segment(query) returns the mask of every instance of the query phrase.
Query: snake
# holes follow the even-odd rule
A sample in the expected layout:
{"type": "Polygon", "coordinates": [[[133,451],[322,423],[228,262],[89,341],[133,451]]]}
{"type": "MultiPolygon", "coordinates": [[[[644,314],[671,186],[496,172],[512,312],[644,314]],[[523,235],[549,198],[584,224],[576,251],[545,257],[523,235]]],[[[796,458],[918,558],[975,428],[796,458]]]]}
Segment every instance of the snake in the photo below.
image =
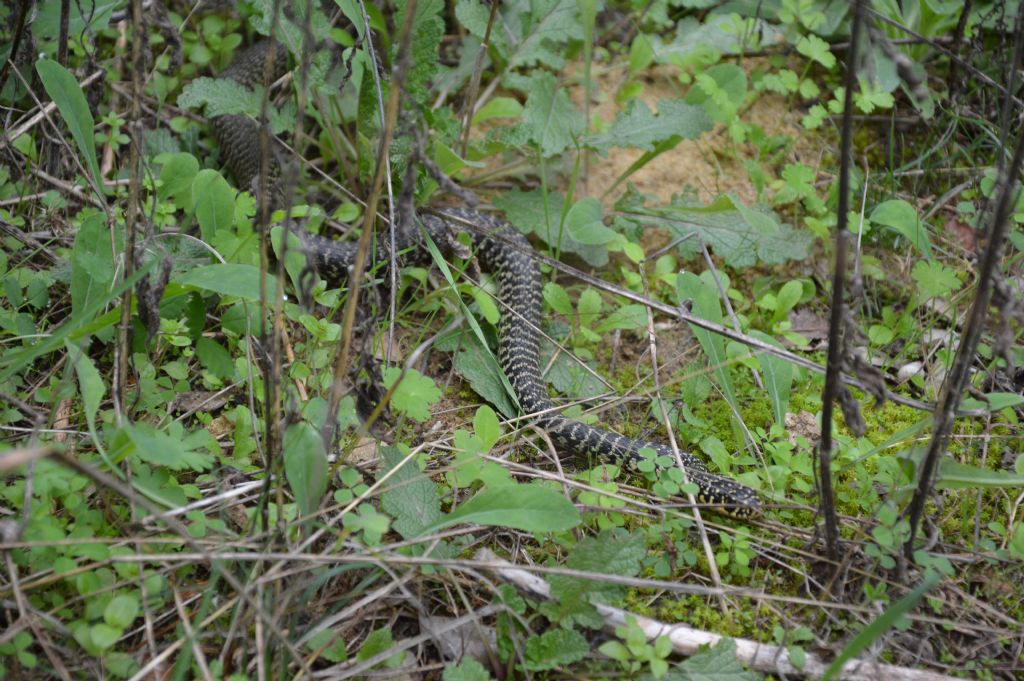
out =
{"type": "MultiPolygon", "coordinates": [[[[562,416],[546,391],[539,364],[542,287],[541,272],[528,239],[508,223],[490,213],[471,208],[455,207],[436,213],[423,212],[417,216],[435,244],[451,243],[450,235],[461,231],[464,224],[476,226],[470,231],[471,248],[482,269],[489,271],[498,283],[498,298],[507,310],[498,321],[498,363],[506,375],[524,414],[534,416],[536,425],[546,431],[555,446],[578,457],[594,458],[640,473],[645,450],[653,451],[655,460],[665,457],[676,462],[676,449],[664,444],[625,436],[562,416]]],[[[733,479],[709,471],[704,461],[690,452],[677,451],[687,481],[697,485],[696,502],[720,514],[747,520],[762,514],[759,493],[733,479]]],[[[223,163],[241,188],[253,187],[262,163],[258,122],[246,115],[224,115],[213,118],[212,125],[223,163]]],[[[356,258],[357,245],[296,230],[318,274],[333,285],[345,285],[349,267],[356,258]]],[[[264,39],[240,52],[219,76],[250,89],[263,83],[264,67],[272,49],[275,78],[283,73],[287,58],[283,45],[264,39]]],[[[411,242],[415,237],[403,236],[397,245],[399,251],[425,247],[411,242]]],[[[272,179],[278,172],[273,156],[268,163],[272,179]]],[[[386,258],[378,253],[379,264],[386,263],[386,258]]]]}

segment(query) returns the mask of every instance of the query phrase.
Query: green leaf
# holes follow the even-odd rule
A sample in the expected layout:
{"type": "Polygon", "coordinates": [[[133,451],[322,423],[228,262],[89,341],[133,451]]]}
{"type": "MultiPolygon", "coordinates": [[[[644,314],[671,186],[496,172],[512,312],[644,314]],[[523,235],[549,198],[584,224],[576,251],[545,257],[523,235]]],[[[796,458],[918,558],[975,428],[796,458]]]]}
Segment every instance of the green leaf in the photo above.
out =
{"type": "Polygon", "coordinates": [[[918,287],[918,292],[922,300],[927,300],[933,298],[948,298],[952,293],[960,288],[961,283],[954,271],[946,267],[941,263],[935,260],[919,260],[914,264],[911,274],[918,287]]]}
{"type": "MultiPolygon", "coordinates": [[[[411,25],[410,64],[405,83],[405,90],[416,104],[421,105],[425,103],[429,89],[429,84],[439,67],[438,54],[439,46],[444,33],[444,26],[441,14],[445,3],[441,0],[417,0],[415,8],[415,14],[411,25]]],[[[396,4],[399,16],[396,20],[396,27],[404,26],[407,0],[399,0],[396,4]]]]}
{"type": "Polygon", "coordinates": [[[492,677],[483,665],[469,656],[465,656],[457,665],[447,667],[442,674],[443,681],[491,681],[492,677]]]}
{"type": "Polygon", "coordinates": [[[501,435],[501,427],[497,416],[492,408],[486,405],[483,405],[478,408],[474,417],[474,432],[481,442],[485,452],[491,450],[501,435]]]}
{"type": "Polygon", "coordinates": [[[616,239],[618,234],[604,225],[602,205],[595,197],[585,197],[571,206],[566,216],[565,225],[569,235],[579,243],[589,245],[604,245],[616,239]]]}
{"type": "Polygon", "coordinates": [[[547,71],[536,73],[532,79],[531,87],[524,111],[523,119],[529,129],[530,138],[537,146],[542,156],[551,157],[574,145],[576,138],[583,132],[584,124],[583,117],[570,100],[566,89],[559,87],[556,77],[547,71]]]}
{"type": "Polygon", "coordinates": [[[308,516],[316,511],[326,491],[329,477],[327,456],[321,436],[307,421],[290,425],[285,431],[283,445],[284,463],[286,478],[303,516],[308,516]]]}
{"type": "Polygon", "coordinates": [[[462,523],[473,523],[478,525],[507,527],[527,532],[554,532],[567,530],[579,524],[580,516],[574,505],[559,492],[536,485],[508,485],[483,490],[461,505],[441,521],[428,528],[431,532],[462,523]]]}
{"type": "Polygon", "coordinates": [[[75,238],[71,256],[71,283],[70,287],[73,315],[80,316],[85,310],[99,301],[109,297],[114,275],[113,254],[111,244],[111,234],[106,225],[106,218],[102,213],[92,212],[85,216],[75,238]]]}
{"type": "Polygon", "coordinates": [[[595,329],[600,335],[616,329],[633,330],[645,328],[647,324],[647,307],[641,304],[628,304],[620,307],[608,315],[604,321],[597,325],[595,329]]]}
{"type": "MultiPolygon", "coordinates": [[[[721,324],[723,320],[717,288],[710,280],[710,274],[705,271],[700,277],[690,272],[680,272],[677,278],[677,298],[680,304],[688,300],[692,301],[692,313],[709,322],[721,324]]],[[[725,345],[725,340],[722,336],[691,324],[690,327],[700,344],[724,397],[731,406],[734,413],[739,413],[739,407],[729,370],[730,364],[725,345]]],[[[737,442],[745,442],[742,431],[734,419],[730,419],[737,442]]]]}
{"type": "Polygon", "coordinates": [[[570,629],[555,628],[544,633],[539,636],[532,636],[527,639],[524,655],[527,669],[534,671],[542,671],[570,665],[583,659],[590,654],[590,646],[587,640],[577,631],[570,629]]]}
{"type": "Polygon", "coordinates": [[[68,351],[68,356],[74,367],[78,379],[83,405],[83,409],[90,432],[95,434],[95,417],[105,393],[105,385],[101,376],[90,358],[81,348],[67,340],[65,344],[68,351]]]}
{"type": "Polygon", "coordinates": [[[695,77],[695,86],[691,88],[686,98],[686,103],[702,106],[712,120],[718,123],[725,123],[732,119],[744,100],[747,90],[747,76],[741,67],[730,63],[721,63],[705,69],[695,77]]]}
{"type": "Polygon", "coordinates": [[[89,630],[89,633],[92,644],[100,650],[105,650],[114,645],[123,633],[122,629],[112,627],[104,623],[94,624],[89,630]]]}
{"type": "MultiPolygon", "coordinates": [[[[259,279],[260,275],[260,268],[250,265],[231,263],[218,263],[212,265],[197,267],[176,277],[175,282],[181,285],[222,295],[231,295],[251,301],[259,301],[260,297],[259,279]]],[[[266,278],[267,296],[272,299],[276,296],[276,280],[268,274],[266,278]]]]}
{"type": "Polygon", "coordinates": [[[187,468],[198,471],[209,469],[214,461],[208,453],[195,450],[187,440],[183,440],[180,436],[173,436],[157,429],[149,423],[140,422],[135,424],[127,423],[120,430],[128,439],[125,455],[133,453],[141,460],[173,470],[181,470],[187,468]]]}
{"type": "Polygon", "coordinates": [[[713,123],[702,108],[680,101],[663,101],[658,104],[659,112],[656,117],[646,104],[638,100],[633,100],[626,111],[620,111],[612,125],[605,133],[587,138],[587,145],[603,153],[611,147],[633,147],[652,152],[658,143],[674,139],[695,139],[712,128],[713,123]]]}
{"type": "Polygon", "coordinates": [[[414,461],[410,460],[392,474],[392,469],[398,467],[403,461],[405,457],[397,447],[385,446],[380,449],[386,463],[386,468],[380,475],[389,474],[387,486],[381,496],[382,509],[394,518],[393,528],[405,539],[411,539],[429,533],[442,518],[436,485],[419,471],[414,461]]]}
{"type": "Polygon", "coordinates": [[[211,242],[217,234],[229,230],[233,222],[235,203],[235,191],[218,172],[210,169],[203,169],[195,177],[191,186],[191,199],[204,241],[211,242]]]}
{"type": "Polygon", "coordinates": [[[926,229],[920,220],[916,210],[906,201],[894,199],[882,203],[875,207],[870,216],[871,223],[885,226],[890,228],[903,236],[926,257],[931,260],[933,256],[929,237],[926,229]]]}
{"type": "Polygon", "coordinates": [[[484,348],[473,334],[461,335],[461,342],[456,353],[454,364],[455,369],[470,385],[474,392],[496,407],[505,416],[511,418],[518,415],[518,409],[509,397],[502,379],[501,371],[489,349],[484,348]]]}
{"type": "Polygon", "coordinates": [[[178,206],[191,211],[191,193],[193,182],[199,171],[199,161],[191,154],[182,152],[159,157],[158,161],[162,162],[160,177],[160,185],[158,191],[158,199],[164,200],[172,196],[178,206]]]}
{"type": "Polygon", "coordinates": [[[944,455],[939,461],[938,472],[936,479],[936,487],[940,489],[958,489],[993,488],[1006,489],[1024,486],[1024,474],[1013,473],[1001,470],[991,470],[961,463],[944,455]]]}
{"type": "Polygon", "coordinates": [[[720,679],[731,681],[760,681],[761,675],[746,671],[736,657],[736,642],[729,638],[723,638],[715,646],[701,650],[679,664],[679,669],[683,674],[685,679],[703,680],[720,679]]]}
{"type": "MultiPolygon", "coordinates": [[[[758,359],[763,371],[765,388],[771,401],[775,422],[781,426],[785,424],[785,419],[791,394],[793,378],[793,367],[791,363],[767,352],[758,354],[758,359]]],[[[753,337],[775,347],[782,348],[781,344],[769,335],[757,330],[751,330],[747,332],[753,337]]]]}
{"type": "Polygon", "coordinates": [[[473,115],[472,124],[475,125],[485,121],[497,118],[519,118],[522,114],[524,109],[521,103],[517,100],[511,97],[495,97],[490,100],[473,115]]]}
{"type": "Polygon", "coordinates": [[[993,413],[1000,411],[1004,409],[1016,407],[1024,403],[1024,395],[1016,393],[1000,392],[993,392],[984,395],[985,400],[970,398],[963,398],[960,405],[961,409],[982,410],[988,410],[993,413]]]}
{"type": "MultiPolygon", "coordinates": [[[[528,5],[530,9],[529,15],[520,15],[520,19],[527,19],[522,24],[522,38],[509,58],[509,69],[541,63],[553,68],[560,68],[564,63],[564,51],[560,48],[569,41],[583,39],[582,28],[578,18],[577,0],[535,0],[528,5]]],[[[495,30],[492,35],[501,36],[503,31],[495,30]]]]}
{"type": "Polygon", "coordinates": [[[306,643],[306,648],[310,651],[320,651],[320,657],[334,663],[343,662],[347,659],[347,654],[344,637],[329,629],[323,629],[314,634],[306,643]]]}
{"type": "Polygon", "coordinates": [[[829,666],[822,677],[824,681],[837,677],[845,664],[867,649],[900,621],[917,603],[921,598],[941,580],[941,576],[938,572],[927,571],[921,583],[910,593],[889,607],[880,615],[859,631],[829,666]]]}
{"type": "Polygon", "coordinates": [[[43,59],[36,61],[36,69],[47,93],[56,105],[93,179],[93,189],[101,197],[109,192],[104,185],[97,159],[93,131],[94,121],[83,91],[76,78],[66,69],[55,61],[43,59]]]}
{"type": "Polygon", "coordinates": [[[236,375],[235,365],[228,350],[217,341],[201,335],[196,341],[196,356],[205,368],[219,378],[230,379],[236,375]]]}
{"type": "Polygon", "coordinates": [[[796,48],[797,52],[820,64],[825,68],[830,70],[836,65],[836,58],[831,52],[828,43],[815,35],[812,34],[802,37],[797,41],[796,48]]]}
{"type": "MultiPolygon", "coordinates": [[[[217,79],[204,77],[196,79],[185,85],[177,99],[177,105],[183,108],[199,110],[205,109],[205,115],[210,118],[226,115],[243,115],[255,120],[259,118],[263,96],[263,86],[257,86],[252,89],[228,79],[217,79]]],[[[267,105],[267,120],[272,134],[279,134],[290,129],[294,125],[295,109],[293,103],[280,109],[267,105]]]]}
{"type": "Polygon", "coordinates": [[[390,528],[390,517],[380,513],[370,504],[364,503],[359,505],[355,513],[350,512],[343,517],[343,523],[346,529],[356,532],[361,532],[366,545],[374,546],[379,545],[384,535],[390,528]]]}
{"type": "Polygon", "coordinates": [[[544,285],[543,292],[544,299],[554,312],[570,319],[573,312],[571,301],[565,289],[560,285],[554,282],[549,282],[544,285]]]}
{"type": "Polygon", "coordinates": [[[139,600],[136,596],[123,594],[114,597],[107,605],[104,610],[103,617],[105,622],[112,627],[122,630],[126,629],[133,623],[139,612],[139,600]]]}
{"type": "MultiPolygon", "coordinates": [[[[391,405],[395,410],[421,422],[426,421],[430,416],[430,408],[437,403],[441,396],[441,391],[437,387],[433,380],[414,369],[407,369],[391,400],[391,405]]],[[[383,373],[383,383],[389,390],[402,374],[402,370],[397,367],[390,367],[383,373]]]]}
{"type": "Polygon", "coordinates": [[[578,255],[590,265],[597,268],[608,263],[608,250],[603,246],[596,246],[579,243],[564,229],[560,227],[564,199],[560,194],[538,190],[523,192],[517,190],[508,192],[494,200],[495,206],[504,211],[509,222],[524,234],[535,234],[553,249],[558,249],[578,255]]]}
{"type": "Polygon", "coordinates": [[[728,195],[721,196],[707,206],[695,205],[684,199],[674,198],[670,205],[653,207],[644,205],[643,198],[634,191],[629,191],[615,206],[640,224],[653,223],[668,229],[676,238],[683,239],[677,248],[681,255],[688,258],[700,254],[700,240],[707,244],[731,267],[737,269],[748,268],[761,262],[767,264],[780,264],[789,260],[801,260],[807,257],[812,240],[809,234],[780,223],[774,214],[746,207],[737,199],[728,195]]]}

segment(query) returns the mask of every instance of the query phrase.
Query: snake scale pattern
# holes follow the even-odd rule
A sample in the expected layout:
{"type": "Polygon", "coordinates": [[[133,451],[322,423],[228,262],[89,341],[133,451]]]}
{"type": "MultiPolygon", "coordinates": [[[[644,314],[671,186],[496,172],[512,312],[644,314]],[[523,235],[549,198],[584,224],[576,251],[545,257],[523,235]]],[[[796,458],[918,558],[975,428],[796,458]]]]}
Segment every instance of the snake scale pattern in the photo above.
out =
{"type": "MultiPolygon", "coordinates": [[[[448,234],[461,231],[459,222],[467,222],[484,229],[471,231],[472,247],[482,267],[496,275],[500,297],[506,308],[498,324],[499,362],[514,390],[524,414],[536,414],[536,424],[547,431],[556,447],[581,457],[591,457],[637,470],[642,447],[674,459],[673,449],[666,445],[630,438],[560,416],[548,395],[539,370],[539,336],[542,281],[540,271],[525,237],[505,222],[487,213],[464,209],[446,209],[450,221],[427,213],[419,217],[437,245],[447,244],[448,234]]],[[[709,472],[703,461],[690,453],[679,452],[688,480],[698,486],[697,501],[720,513],[741,518],[751,518],[762,512],[758,493],[732,479],[709,472]]],[[[220,116],[212,122],[224,163],[242,188],[250,188],[259,171],[261,158],[257,124],[246,116],[220,116]]],[[[321,276],[336,285],[347,281],[347,270],[355,257],[356,245],[302,233],[301,238],[321,276]]],[[[250,87],[260,84],[271,43],[265,40],[240,53],[221,76],[250,87]]],[[[273,58],[280,75],[288,55],[279,45],[273,58]]],[[[276,163],[271,163],[271,177],[276,175],[276,163]]],[[[403,249],[413,244],[398,244],[403,249]]]]}

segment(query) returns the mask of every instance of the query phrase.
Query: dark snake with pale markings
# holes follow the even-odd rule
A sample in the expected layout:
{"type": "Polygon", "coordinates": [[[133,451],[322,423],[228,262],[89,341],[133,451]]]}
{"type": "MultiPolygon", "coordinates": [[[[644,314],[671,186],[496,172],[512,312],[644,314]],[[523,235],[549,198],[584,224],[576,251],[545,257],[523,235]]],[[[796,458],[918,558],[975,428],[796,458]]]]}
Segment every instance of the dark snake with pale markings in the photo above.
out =
{"type": "MultiPolygon", "coordinates": [[[[667,456],[676,460],[671,446],[633,439],[560,416],[547,393],[539,368],[539,338],[542,280],[528,240],[514,228],[491,215],[474,210],[445,209],[451,220],[428,214],[418,216],[437,245],[449,244],[449,234],[461,231],[460,223],[470,223],[482,229],[471,231],[472,247],[481,265],[497,277],[500,299],[507,308],[498,325],[499,361],[525,414],[536,414],[536,424],[547,431],[555,445],[577,456],[592,457],[635,470],[642,459],[640,449],[652,449],[657,457],[667,456]]],[[[697,500],[724,514],[746,519],[761,514],[761,504],[756,491],[731,479],[709,472],[704,462],[690,453],[679,452],[687,479],[698,486],[697,500]]],[[[243,189],[249,188],[259,173],[261,157],[257,123],[246,116],[222,116],[213,120],[214,130],[225,164],[243,189]]],[[[302,233],[301,237],[320,275],[335,285],[347,282],[347,272],[356,255],[356,245],[302,233]]],[[[241,53],[221,75],[250,88],[261,83],[270,42],[261,42],[241,53]]],[[[273,62],[283,67],[287,58],[284,49],[278,48],[273,62]]],[[[413,243],[399,243],[399,249],[423,247],[413,243]]]]}

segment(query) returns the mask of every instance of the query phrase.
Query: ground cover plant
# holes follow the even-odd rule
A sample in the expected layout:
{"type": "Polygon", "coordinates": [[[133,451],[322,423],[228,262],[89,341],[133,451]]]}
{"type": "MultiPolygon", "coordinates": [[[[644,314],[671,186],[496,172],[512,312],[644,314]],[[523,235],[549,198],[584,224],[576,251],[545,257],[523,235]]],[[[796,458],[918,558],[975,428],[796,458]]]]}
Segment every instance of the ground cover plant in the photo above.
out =
{"type": "Polygon", "coordinates": [[[0,241],[0,678],[256,679],[385,677],[466,678],[1020,678],[1024,673],[1023,386],[1022,69],[1024,22],[1016,2],[772,0],[275,1],[20,0],[0,8],[0,241]],[[634,465],[568,454],[523,406],[498,360],[498,321],[513,317],[494,273],[480,268],[466,234],[397,253],[390,227],[457,206],[495,213],[528,238],[541,275],[540,372],[560,415],[695,454],[716,472],[758,492],[761,513],[737,518],[704,501],[677,457],[642,448],[634,465]],[[250,183],[233,178],[211,121],[230,114],[257,123],[249,139],[262,167],[250,183]],[[300,233],[322,233],[359,246],[345,286],[310,265],[300,233]],[[251,45],[270,39],[283,47],[253,88],[218,77],[251,45]]]}

